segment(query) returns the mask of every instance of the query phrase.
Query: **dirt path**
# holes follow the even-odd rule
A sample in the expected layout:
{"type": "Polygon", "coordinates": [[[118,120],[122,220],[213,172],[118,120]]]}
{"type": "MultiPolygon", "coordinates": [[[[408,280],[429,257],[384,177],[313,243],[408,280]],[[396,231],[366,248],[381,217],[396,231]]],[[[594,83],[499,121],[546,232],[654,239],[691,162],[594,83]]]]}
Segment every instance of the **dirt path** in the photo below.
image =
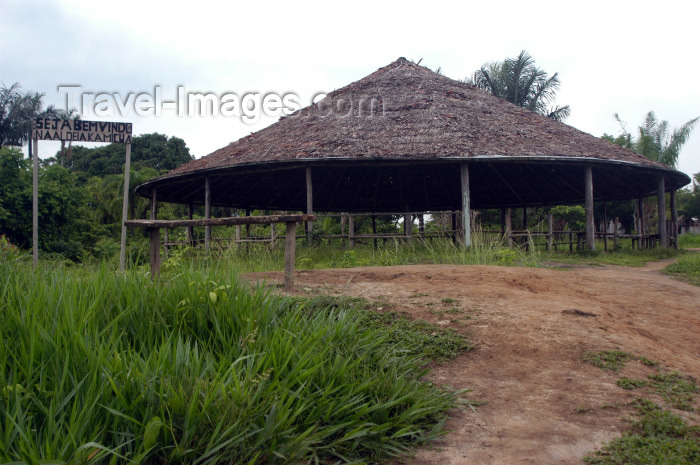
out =
{"type": "MultiPolygon", "coordinates": [[[[612,267],[578,267],[568,270],[510,267],[427,265],[302,271],[297,273],[297,292],[309,294],[323,293],[353,295],[380,302],[385,310],[394,310],[469,333],[477,349],[431,371],[431,380],[454,387],[471,389],[470,399],[488,401],[487,405],[453,412],[446,425],[450,432],[430,448],[422,450],[406,462],[413,465],[482,464],[582,464],[582,456],[624,431],[630,408],[623,406],[639,395],[619,388],[614,381],[621,376],[646,377],[653,369],[633,361],[619,374],[605,372],[581,360],[584,352],[617,349],[658,361],[665,371],[677,370],[700,379],[700,289],[657,273],[669,262],[657,262],[643,268],[612,267]]],[[[280,280],[280,273],[248,275],[250,279],[280,280]]],[[[693,422],[700,422],[698,414],[682,413],[693,422]]],[[[662,404],[662,398],[648,396],[662,404]]]]}

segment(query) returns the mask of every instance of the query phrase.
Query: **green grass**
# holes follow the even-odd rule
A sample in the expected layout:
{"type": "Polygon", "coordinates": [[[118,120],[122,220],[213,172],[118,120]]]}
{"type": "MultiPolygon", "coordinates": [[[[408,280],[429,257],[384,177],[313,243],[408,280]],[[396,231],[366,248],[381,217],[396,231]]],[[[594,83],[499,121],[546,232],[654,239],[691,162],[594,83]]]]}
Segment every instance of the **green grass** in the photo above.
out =
{"type": "Polygon", "coordinates": [[[700,253],[690,253],[687,255],[680,257],[678,261],[666,267],[663,271],[664,273],[697,286],[700,286],[700,253]]]}
{"type": "Polygon", "coordinates": [[[677,372],[664,374],[660,373],[649,376],[650,381],[650,385],[655,391],[663,396],[665,401],[674,407],[683,410],[693,410],[692,405],[696,394],[700,392],[693,379],[683,376],[677,372]]]}
{"type": "Polygon", "coordinates": [[[700,234],[692,233],[688,233],[680,236],[679,239],[679,248],[700,248],[700,234]]]}
{"type": "Polygon", "coordinates": [[[646,386],[647,382],[643,380],[628,378],[623,378],[617,379],[616,383],[618,386],[626,390],[632,390],[646,386]]]}
{"type": "Polygon", "coordinates": [[[633,249],[623,249],[605,252],[601,251],[589,252],[541,252],[540,257],[542,261],[580,265],[613,265],[638,267],[643,266],[647,263],[653,261],[676,257],[684,253],[677,250],[656,248],[639,250],[633,249]]]}
{"type": "Polygon", "coordinates": [[[584,457],[586,463],[592,465],[694,465],[700,463],[700,428],[691,426],[679,416],[667,411],[662,410],[648,400],[639,400],[636,404],[639,418],[632,425],[630,431],[621,437],[613,440],[591,455],[584,457]]]}
{"type": "Polygon", "coordinates": [[[312,309],[352,308],[359,317],[361,328],[383,328],[388,337],[387,343],[396,345],[398,349],[404,351],[409,355],[422,357],[427,360],[442,363],[448,362],[460,353],[471,350],[473,347],[466,338],[453,329],[445,328],[420,320],[412,320],[406,316],[395,312],[378,313],[371,310],[369,302],[361,298],[326,296],[319,296],[309,300],[307,306],[312,309]]]}
{"type": "Polygon", "coordinates": [[[584,354],[583,358],[590,363],[599,368],[610,371],[617,372],[626,365],[626,361],[634,357],[630,354],[622,351],[617,350],[615,351],[601,351],[597,352],[589,351],[584,354]]]}
{"type": "Polygon", "coordinates": [[[0,462],[100,463],[241,464],[372,462],[405,452],[441,434],[446,411],[455,405],[458,395],[419,380],[426,372],[426,357],[447,358],[466,347],[467,341],[394,315],[377,315],[349,304],[321,303],[286,298],[241,284],[228,268],[172,267],[153,283],[145,272],[118,274],[106,268],[38,269],[0,262],[0,462]]]}

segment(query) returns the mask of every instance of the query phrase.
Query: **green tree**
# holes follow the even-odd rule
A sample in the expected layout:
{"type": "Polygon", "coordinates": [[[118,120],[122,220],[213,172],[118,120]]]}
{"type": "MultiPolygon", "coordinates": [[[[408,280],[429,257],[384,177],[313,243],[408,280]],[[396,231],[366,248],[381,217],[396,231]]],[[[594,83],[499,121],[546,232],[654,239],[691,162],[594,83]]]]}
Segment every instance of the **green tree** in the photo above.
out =
{"type": "Polygon", "coordinates": [[[568,105],[562,107],[558,106],[552,107],[560,84],[559,78],[556,72],[551,76],[544,70],[535,66],[535,61],[528,52],[522,50],[516,58],[507,58],[503,61],[486,63],[474,73],[472,78],[466,81],[500,98],[530,110],[558,121],[563,121],[569,116],[571,111],[568,105]]]}
{"type": "Polygon", "coordinates": [[[665,120],[659,121],[654,111],[649,111],[645,116],[643,125],[638,127],[638,134],[635,140],[618,114],[614,115],[621,127],[622,133],[616,137],[604,133],[603,139],[623,147],[632,149],[636,152],[645,156],[651,160],[656,161],[671,167],[676,167],[681,148],[687,141],[700,117],[696,117],[669,133],[669,123],[665,120]]]}
{"type": "Polygon", "coordinates": [[[22,92],[21,87],[17,82],[8,87],[4,85],[0,89],[0,146],[21,146],[30,139],[31,123],[37,117],[43,116],[53,118],[57,117],[57,109],[51,105],[44,110],[43,98],[45,94],[31,91],[22,92]]]}
{"type": "MultiPolygon", "coordinates": [[[[154,176],[171,170],[184,163],[194,159],[182,138],[174,137],[168,137],[162,134],[154,133],[134,137],[132,142],[131,161],[132,170],[137,171],[148,167],[157,171],[154,176]]],[[[92,176],[105,176],[115,174],[123,174],[125,159],[125,145],[116,143],[94,148],[88,148],[81,146],[73,147],[72,157],[65,162],[70,171],[77,173],[81,179],[86,179],[92,176]]],[[[61,158],[59,153],[56,158],[61,158]]]]}

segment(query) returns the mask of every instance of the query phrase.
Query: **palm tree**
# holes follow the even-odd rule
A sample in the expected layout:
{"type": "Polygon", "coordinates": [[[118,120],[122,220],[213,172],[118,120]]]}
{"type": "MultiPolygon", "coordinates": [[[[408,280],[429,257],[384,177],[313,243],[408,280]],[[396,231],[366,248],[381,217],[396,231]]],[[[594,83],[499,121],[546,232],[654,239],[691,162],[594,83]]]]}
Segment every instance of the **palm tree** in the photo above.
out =
{"type": "Polygon", "coordinates": [[[53,105],[43,109],[43,100],[44,94],[30,91],[22,92],[21,87],[17,82],[8,87],[4,85],[0,90],[0,146],[10,145],[20,146],[31,139],[31,123],[37,117],[43,116],[53,118],[57,117],[57,110],[53,105]]]}
{"type": "Polygon", "coordinates": [[[697,117],[685,123],[679,129],[675,129],[669,136],[668,121],[665,120],[659,121],[653,111],[649,111],[646,115],[643,126],[638,127],[639,136],[635,144],[635,150],[650,159],[674,168],[677,166],[678,159],[681,148],[686,142],[700,117],[697,117]]]}
{"type": "Polygon", "coordinates": [[[568,105],[562,107],[558,106],[552,107],[551,105],[555,100],[560,83],[557,72],[550,77],[547,72],[535,66],[535,60],[524,50],[515,58],[507,58],[501,62],[489,62],[476,71],[471,79],[467,79],[468,82],[498,97],[525,108],[558,121],[564,121],[570,114],[570,109],[568,105]]]}

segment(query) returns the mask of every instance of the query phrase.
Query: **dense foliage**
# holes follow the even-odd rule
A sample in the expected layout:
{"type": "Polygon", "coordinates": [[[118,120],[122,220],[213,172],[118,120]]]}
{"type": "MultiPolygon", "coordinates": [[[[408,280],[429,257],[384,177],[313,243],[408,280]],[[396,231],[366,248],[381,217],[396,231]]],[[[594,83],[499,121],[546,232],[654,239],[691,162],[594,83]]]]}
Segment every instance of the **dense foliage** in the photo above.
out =
{"type": "Polygon", "coordinates": [[[367,321],[367,313],[343,306],[308,305],[302,300],[291,300],[243,285],[227,269],[209,270],[180,269],[161,282],[143,273],[114,274],[107,269],[35,270],[2,262],[0,266],[0,338],[13,344],[0,344],[0,462],[36,463],[128,463],[243,463],[252,464],[374,461],[382,457],[402,453],[439,434],[445,411],[454,405],[455,395],[420,381],[425,360],[415,345],[405,348],[388,325],[367,321]]]}
{"type": "MultiPolygon", "coordinates": [[[[125,149],[123,144],[112,144],[96,148],[73,147],[71,156],[61,165],[56,158],[42,160],[39,172],[39,247],[44,252],[75,261],[82,261],[88,257],[104,258],[118,250],[118,246],[122,209],[125,149]]],[[[12,243],[24,249],[31,247],[32,227],[32,173],[31,160],[24,158],[18,147],[0,147],[0,232],[12,243]]],[[[143,216],[149,205],[145,199],[135,197],[133,190],[138,184],[168,171],[193,158],[182,139],[154,133],[135,137],[132,146],[132,166],[130,180],[130,217],[143,216]]]]}

